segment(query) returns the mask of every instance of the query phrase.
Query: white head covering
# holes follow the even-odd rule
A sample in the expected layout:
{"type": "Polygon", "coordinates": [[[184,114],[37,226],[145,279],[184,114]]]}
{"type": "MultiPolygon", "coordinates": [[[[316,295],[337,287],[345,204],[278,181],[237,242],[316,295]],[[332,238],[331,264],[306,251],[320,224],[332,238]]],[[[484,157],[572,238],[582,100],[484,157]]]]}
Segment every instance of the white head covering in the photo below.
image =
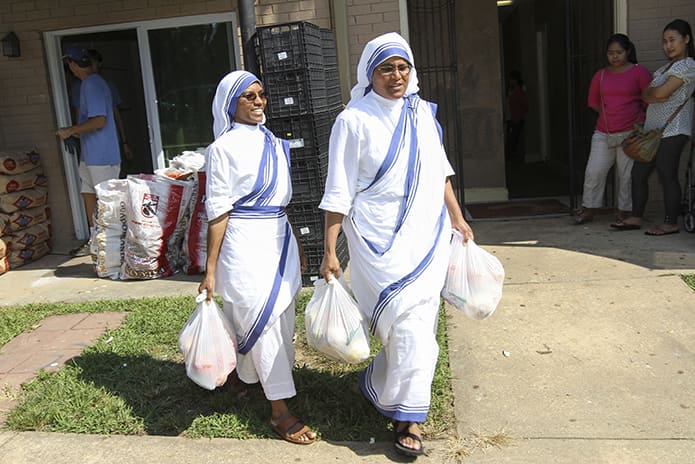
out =
{"type": "Polygon", "coordinates": [[[351,91],[351,99],[347,106],[352,105],[364,97],[371,89],[371,78],[375,68],[384,61],[394,56],[398,56],[408,61],[412,66],[409,77],[408,86],[405,95],[415,94],[419,91],[417,74],[414,61],[413,55],[409,45],[401,35],[394,32],[390,32],[382,35],[373,39],[367,43],[363,51],[358,65],[357,74],[357,83],[351,91]]]}
{"type": "Polygon", "coordinates": [[[233,71],[225,76],[219,83],[216,92],[212,105],[213,123],[213,131],[215,139],[217,139],[232,128],[235,113],[239,96],[251,85],[256,81],[263,86],[259,78],[247,71],[233,71]]]}

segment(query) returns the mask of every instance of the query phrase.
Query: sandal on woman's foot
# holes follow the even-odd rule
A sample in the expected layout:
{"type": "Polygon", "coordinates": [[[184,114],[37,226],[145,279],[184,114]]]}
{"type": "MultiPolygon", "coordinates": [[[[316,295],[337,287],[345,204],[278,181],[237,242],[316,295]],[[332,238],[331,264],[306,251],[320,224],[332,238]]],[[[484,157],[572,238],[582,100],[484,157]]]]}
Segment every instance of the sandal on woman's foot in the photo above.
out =
{"type": "Polygon", "coordinates": [[[306,445],[314,443],[317,438],[314,432],[305,425],[297,418],[290,414],[289,414],[275,421],[271,419],[270,424],[272,430],[282,438],[287,441],[295,444],[306,445]],[[313,437],[308,436],[308,433],[314,433],[313,437]]]}
{"type": "Polygon", "coordinates": [[[654,236],[660,236],[674,234],[679,233],[679,229],[678,228],[672,229],[666,229],[661,226],[658,226],[653,229],[645,231],[645,235],[654,236]]]}
{"type": "Polygon", "coordinates": [[[611,228],[618,230],[637,230],[641,228],[641,224],[636,224],[628,223],[623,221],[619,221],[617,222],[609,224],[611,228]]]}
{"type": "Polygon", "coordinates": [[[398,426],[403,422],[394,421],[394,447],[399,454],[410,457],[417,457],[423,455],[425,451],[422,442],[421,437],[418,436],[409,432],[409,428],[414,423],[410,422],[405,422],[405,427],[400,431],[398,431],[398,426]],[[402,438],[410,438],[419,444],[419,448],[412,448],[405,445],[399,440],[402,438]]]}
{"type": "Polygon", "coordinates": [[[581,225],[592,221],[594,216],[594,211],[590,208],[580,208],[574,211],[574,225],[581,225]]]}

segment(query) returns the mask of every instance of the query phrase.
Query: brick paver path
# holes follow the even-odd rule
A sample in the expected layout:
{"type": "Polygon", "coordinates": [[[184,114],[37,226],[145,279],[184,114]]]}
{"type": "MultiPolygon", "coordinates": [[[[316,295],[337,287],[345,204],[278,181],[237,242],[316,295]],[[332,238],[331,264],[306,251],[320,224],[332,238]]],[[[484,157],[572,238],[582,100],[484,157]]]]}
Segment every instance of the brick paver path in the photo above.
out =
{"type": "Polygon", "coordinates": [[[113,329],[120,326],[128,313],[123,312],[119,313],[110,312],[93,314],[86,313],[51,316],[40,322],[37,328],[29,332],[21,334],[0,348],[0,426],[4,421],[5,415],[17,402],[17,394],[21,385],[34,378],[39,370],[56,371],[72,358],[80,355],[83,349],[91,345],[108,328],[113,329]]]}

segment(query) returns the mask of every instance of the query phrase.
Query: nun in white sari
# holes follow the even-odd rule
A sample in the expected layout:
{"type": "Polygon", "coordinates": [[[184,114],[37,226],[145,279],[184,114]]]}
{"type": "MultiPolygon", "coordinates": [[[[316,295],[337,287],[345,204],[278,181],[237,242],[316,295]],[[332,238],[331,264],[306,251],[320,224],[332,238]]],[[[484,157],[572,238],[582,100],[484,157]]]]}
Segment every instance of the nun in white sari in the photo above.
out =
{"type": "Polygon", "coordinates": [[[389,32],[366,44],[358,66],[358,83],[352,90],[349,105],[338,117],[330,133],[329,166],[324,195],[319,207],[326,212],[325,251],[320,272],[328,279],[341,273],[341,268],[336,255],[336,242],[341,226],[346,235],[350,254],[350,283],[360,308],[369,320],[372,332],[385,346],[364,372],[360,382],[361,391],[380,413],[395,421],[395,448],[402,454],[416,456],[424,453],[418,424],[426,420],[430,404],[432,382],[439,349],[435,338],[441,290],[445,282],[452,226],[462,232],[467,240],[474,235],[464,219],[448,177],[454,174],[443,147],[440,127],[435,117],[436,106],[419,98],[417,75],[410,46],[399,34],[389,32]]]}
{"type": "Polygon", "coordinates": [[[284,400],[296,395],[292,372],[294,361],[293,339],[296,294],[301,288],[300,249],[284,210],[292,195],[289,164],[289,147],[286,141],[276,138],[264,125],[264,110],[267,102],[261,82],[256,76],[245,71],[235,71],[224,77],[218,85],[212,108],[215,141],[208,147],[206,155],[206,208],[209,221],[207,271],[199,290],[206,290],[208,301],[216,291],[223,299],[223,310],[236,332],[238,344],[237,374],[240,381],[247,384],[261,382],[266,398],[271,402],[271,428],[283,438],[293,443],[308,444],[315,441],[316,435],[289,412],[284,400]]]}

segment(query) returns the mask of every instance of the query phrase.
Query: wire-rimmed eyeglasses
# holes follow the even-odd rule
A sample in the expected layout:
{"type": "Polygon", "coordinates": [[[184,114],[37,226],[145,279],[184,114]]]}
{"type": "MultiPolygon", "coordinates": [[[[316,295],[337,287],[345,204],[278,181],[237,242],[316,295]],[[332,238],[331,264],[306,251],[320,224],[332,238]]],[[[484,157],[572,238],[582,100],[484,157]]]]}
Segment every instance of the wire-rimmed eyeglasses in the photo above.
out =
{"type": "Polygon", "coordinates": [[[408,75],[412,67],[411,65],[407,64],[401,64],[397,66],[390,64],[385,64],[377,67],[376,69],[382,76],[386,77],[392,75],[394,75],[397,70],[399,74],[404,77],[408,75]]]}

